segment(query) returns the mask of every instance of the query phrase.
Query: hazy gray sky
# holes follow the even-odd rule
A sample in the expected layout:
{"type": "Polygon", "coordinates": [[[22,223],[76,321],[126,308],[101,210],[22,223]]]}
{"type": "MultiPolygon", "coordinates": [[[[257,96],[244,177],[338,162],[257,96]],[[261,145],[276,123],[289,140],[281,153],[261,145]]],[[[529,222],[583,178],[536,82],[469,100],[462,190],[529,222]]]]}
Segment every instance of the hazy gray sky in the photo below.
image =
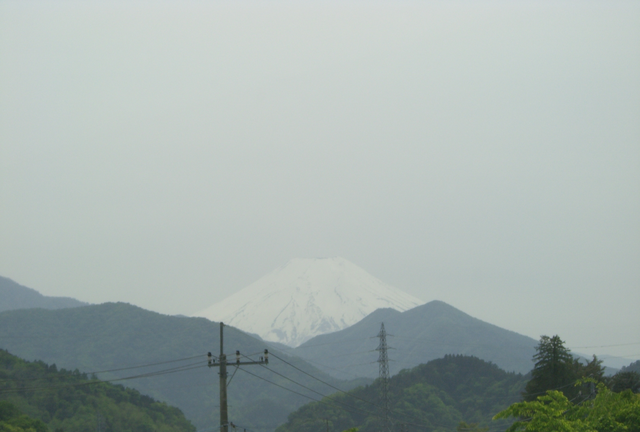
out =
{"type": "Polygon", "coordinates": [[[440,299],[476,317],[532,337],[557,333],[572,347],[636,344],[617,347],[575,349],[581,352],[612,353],[640,359],[640,2],[502,1],[247,2],[193,1],[124,2],[0,1],[0,274],[48,295],[65,295],[91,302],[124,301],[165,313],[192,313],[235,292],[294,257],[343,256],[384,281],[426,301],[440,299]]]}

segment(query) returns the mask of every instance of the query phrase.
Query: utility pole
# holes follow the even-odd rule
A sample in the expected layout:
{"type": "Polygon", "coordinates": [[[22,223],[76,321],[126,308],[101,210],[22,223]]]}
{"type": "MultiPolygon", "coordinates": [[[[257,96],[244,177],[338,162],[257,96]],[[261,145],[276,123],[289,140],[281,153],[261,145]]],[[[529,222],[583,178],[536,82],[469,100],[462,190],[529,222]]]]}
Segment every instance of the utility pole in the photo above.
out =
{"type": "Polygon", "coordinates": [[[380,340],[378,348],[375,350],[379,351],[379,357],[378,361],[379,365],[379,377],[382,391],[381,398],[383,413],[383,425],[382,432],[391,432],[390,423],[390,408],[388,391],[389,389],[389,370],[387,350],[388,350],[386,339],[387,334],[383,323],[381,323],[381,328],[379,333],[377,336],[380,340]]]}
{"type": "Polygon", "coordinates": [[[228,363],[226,355],[224,354],[223,333],[224,324],[220,321],[220,355],[217,359],[213,357],[211,352],[208,353],[208,367],[219,367],[220,385],[220,432],[229,432],[229,429],[227,395],[227,365],[235,365],[237,369],[238,366],[245,365],[268,364],[268,350],[264,349],[264,356],[258,361],[241,362],[240,357],[241,355],[239,351],[236,351],[236,363],[228,363]]]}

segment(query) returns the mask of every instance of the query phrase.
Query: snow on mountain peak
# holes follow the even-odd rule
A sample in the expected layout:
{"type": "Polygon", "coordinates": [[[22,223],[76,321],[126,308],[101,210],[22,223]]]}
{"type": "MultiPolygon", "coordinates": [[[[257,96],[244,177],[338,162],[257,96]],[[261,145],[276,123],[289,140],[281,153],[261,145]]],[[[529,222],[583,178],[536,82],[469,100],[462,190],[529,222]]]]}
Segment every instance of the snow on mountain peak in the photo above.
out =
{"type": "Polygon", "coordinates": [[[379,308],[392,308],[403,312],[424,302],[386,284],[344,258],[335,258],[294,259],[227,298],[193,315],[223,322],[247,332],[257,334],[265,340],[296,346],[317,335],[337,331],[352,325],[379,308]]]}

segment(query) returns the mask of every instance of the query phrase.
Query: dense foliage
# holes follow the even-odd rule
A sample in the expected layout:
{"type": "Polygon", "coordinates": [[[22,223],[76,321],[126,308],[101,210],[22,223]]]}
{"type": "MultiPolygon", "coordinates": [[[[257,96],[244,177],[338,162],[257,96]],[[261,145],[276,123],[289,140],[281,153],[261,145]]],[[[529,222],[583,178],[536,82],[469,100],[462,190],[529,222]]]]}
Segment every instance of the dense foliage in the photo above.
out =
{"type": "Polygon", "coordinates": [[[640,431],[640,395],[635,394],[628,390],[618,393],[613,392],[600,382],[597,387],[597,395],[592,399],[590,394],[575,402],[570,401],[562,392],[551,390],[544,396],[539,396],[536,400],[516,403],[496,415],[494,419],[501,419],[514,418],[518,419],[506,432],[514,432],[520,431],[535,432],[559,431],[568,432],[629,432],[640,431]]]}
{"type": "MultiPolygon", "coordinates": [[[[458,355],[448,355],[443,358],[401,372],[390,379],[389,385],[391,417],[398,430],[411,431],[452,431],[463,422],[476,423],[478,427],[489,424],[493,415],[518,400],[525,384],[525,380],[522,375],[503,371],[494,365],[474,357],[458,355]]],[[[310,403],[290,415],[287,423],[278,428],[276,432],[315,432],[326,424],[332,430],[342,430],[357,427],[359,432],[366,432],[378,430],[381,417],[380,398],[381,382],[377,379],[372,385],[355,389],[345,394],[336,394],[319,402],[310,403]]]]}
{"type": "Polygon", "coordinates": [[[45,423],[39,420],[31,418],[22,413],[15,405],[7,401],[0,400],[0,432],[48,432],[48,429],[45,423]]]}
{"type": "Polygon", "coordinates": [[[6,424],[0,427],[0,431],[23,431],[45,432],[47,428],[42,429],[42,424],[47,424],[50,430],[60,432],[78,432],[96,429],[98,422],[101,430],[106,432],[135,431],[148,432],[155,431],[162,432],[195,431],[194,427],[187,421],[180,410],[157,401],[134,390],[93,379],[77,371],[58,370],[54,364],[50,366],[42,362],[27,362],[0,349],[0,401],[0,420],[6,424]]]}
{"type": "Polygon", "coordinates": [[[564,343],[558,335],[552,337],[542,336],[538,345],[534,356],[535,366],[531,373],[531,378],[522,394],[525,401],[535,401],[537,397],[545,394],[547,390],[562,390],[566,396],[572,399],[585,389],[574,384],[583,377],[588,377],[600,382],[604,382],[604,368],[595,355],[590,362],[585,364],[570,354],[570,350],[564,347],[564,343]]]}
{"type": "Polygon", "coordinates": [[[627,390],[630,390],[635,393],[640,393],[640,374],[636,372],[628,371],[630,372],[620,372],[611,377],[606,381],[608,386],[611,390],[615,392],[619,392],[627,390]]]}

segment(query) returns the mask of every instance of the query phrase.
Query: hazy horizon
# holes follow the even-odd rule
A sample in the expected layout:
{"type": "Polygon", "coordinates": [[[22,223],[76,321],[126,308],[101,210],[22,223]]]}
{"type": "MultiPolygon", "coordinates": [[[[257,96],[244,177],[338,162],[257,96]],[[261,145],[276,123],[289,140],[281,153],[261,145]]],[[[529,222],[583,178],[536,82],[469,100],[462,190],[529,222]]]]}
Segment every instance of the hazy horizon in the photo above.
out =
{"type": "Polygon", "coordinates": [[[55,2],[2,0],[0,12],[0,274],[46,295],[72,297],[89,302],[122,301],[167,314],[188,314],[227,297],[293,258],[342,256],[379,279],[426,302],[439,299],[481,320],[537,339],[542,334],[558,334],[576,351],[640,359],[640,44],[640,3],[628,1],[461,1],[235,2],[213,1],[55,2]]]}

